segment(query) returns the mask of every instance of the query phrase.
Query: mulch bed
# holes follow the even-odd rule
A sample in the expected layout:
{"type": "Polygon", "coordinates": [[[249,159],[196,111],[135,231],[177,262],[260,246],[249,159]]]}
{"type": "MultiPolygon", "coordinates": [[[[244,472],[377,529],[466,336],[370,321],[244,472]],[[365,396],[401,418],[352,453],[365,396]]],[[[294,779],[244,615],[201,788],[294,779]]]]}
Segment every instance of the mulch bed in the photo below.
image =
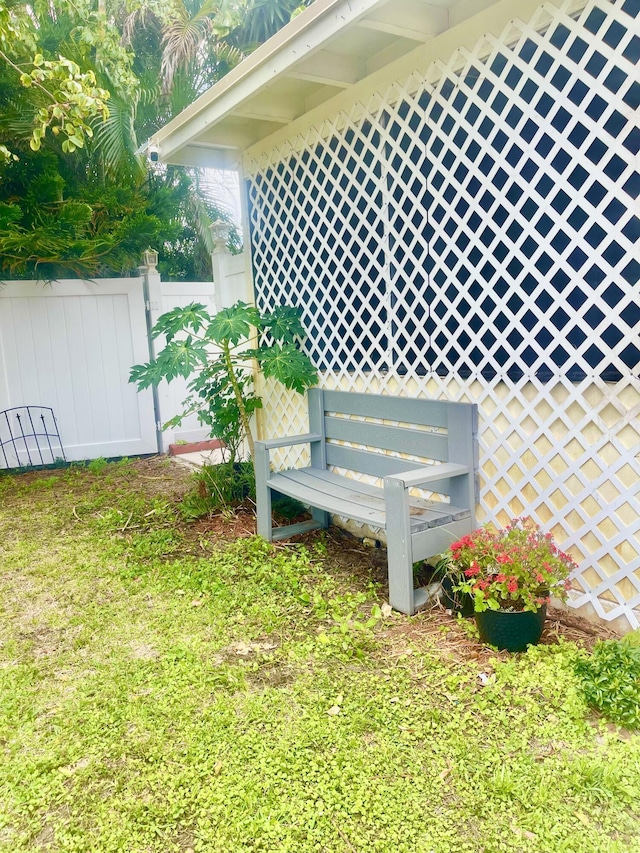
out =
{"type": "MultiPolygon", "coordinates": [[[[373,548],[338,528],[333,527],[326,531],[316,531],[296,537],[290,541],[304,543],[310,548],[320,540],[326,550],[326,560],[338,578],[342,579],[345,589],[372,581],[380,584],[383,597],[386,593],[387,560],[385,548],[373,548]]],[[[496,652],[484,646],[461,626],[457,617],[437,605],[410,618],[396,617],[389,625],[386,636],[401,643],[431,638],[445,651],[457,658],[485,660],[496,656],[496,652]]],[[[197,553],[202,554],[205,540],[211,545],[253,535],[256,531],[255,507],[250,500],[231,512],[218,513],[186,524],[183,528],[187,545],[192,542],[197,553]]],[[[615,638],[620,635],[603,623],[593,622],[572,611],[549,608],[541,644],[552,644],[563,638],[590,650],[597,640],[615,638]]],[[[170,500],[178,500],[190,488],[192,472],[177,464],[166,467],[161,456],[135,460],[132,466],[133,476],[149,495],[162,495],[170,500]]],[[[20,479],[27,483],[32,479],[60,475],[59,471],[38,471],[24,473],[20,479]]],[[[289,519],[280,519],[281,524],[291,523],[289,519]]],[[[288,547],[285,542],[279,547],[288,547]]]]}
{"type": "MultiPolygon", "coordinates": [[[[326,531],[316,531],[296,537],[290,541],[303,543],[311,549],[316,541],[321,541],[326,549],[326,561],[347,585],[358,579],[364,583],[374,581],[382,586],[384,596],[386,589],[387,561],[386,549],[372,547],[338,528],[333,527],[326,531]]],[[[499,654],[466,633],[456,616],[437,605],[419,613],[410,619],[404,618],[389,628],[388,636],[405,642],[429,637],[437,639],[438,645],[458,658],[486,660],[499,654]]],[[[571,611],[549,607],[544,631],[540,643],[553,645],[560,638],[574,642],[587,649],[591,649],[597,640],[616,638],[620,635],[604,624],[593,622],[571,611]]],[[[255,520],[254,507],[248,503],[238,508],[233,516],[217,516],[194,523],[193,532],[211,539],[228,541],[239,536],[255,535],[255,520]]],[[[499,655],[509,656],[508,652],[499,655]]]]}

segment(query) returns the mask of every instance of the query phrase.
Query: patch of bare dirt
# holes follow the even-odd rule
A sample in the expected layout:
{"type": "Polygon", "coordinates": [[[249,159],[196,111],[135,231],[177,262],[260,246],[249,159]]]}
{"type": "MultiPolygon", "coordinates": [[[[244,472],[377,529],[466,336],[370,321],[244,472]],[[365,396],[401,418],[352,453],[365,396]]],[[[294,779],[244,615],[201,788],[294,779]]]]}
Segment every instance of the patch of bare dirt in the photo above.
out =
{"type": "Polygon", "coordinates": [[[189,522],[184,531],[189,539],[195,539],[199,541],[206,540],[212,542],[226,542],[241,538],[255,535],[256,529],[255,509],[249,504],[237,508],[232,512],[220,512],[189,522]]]}

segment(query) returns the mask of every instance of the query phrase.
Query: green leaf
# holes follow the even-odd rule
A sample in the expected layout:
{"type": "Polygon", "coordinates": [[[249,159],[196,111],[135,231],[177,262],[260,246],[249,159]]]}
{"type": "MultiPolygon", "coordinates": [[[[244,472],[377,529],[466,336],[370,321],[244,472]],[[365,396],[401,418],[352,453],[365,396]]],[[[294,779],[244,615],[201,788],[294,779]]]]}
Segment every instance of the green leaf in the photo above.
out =
{"type": "Polygon", "coordinates": [[[288,388],[303,393],[307,388],[317,384],[317,371],[306,354],[302,352],[291,342],[283,345],[275,344],[273,346],[252,351],[252,355],[257,358],[266,378],[274,377],[288,388]]]}
{"type": "Polygon", "coordinates": [[[301,322],[301,309],[289,306],[278,306],[271,314],[263,318],[263,327],[269,331],[274,340],[286,343],[294,343],[297,338],[302,338],[306,337],[306,332],[301,322]]]}
{"type": "Polygon", "coordinates": [[[256,308],[243,302],[239,302],[234,305],[219,312],[212,320],[207,333],[207,338],[212,341],[218,343],[228,342],[235,345],[250,336],[252,327],[260,328],[263,324],[260,315],[256,308]]]}
{"type": "Polygon", "coordinates": [[[206,347],[202,342],[193,340],[190,336],[182,341],[174,341],[170,343],[161,351],[156,360],[146,364],[133,366],[128,380],[137,384],[140,390],[159,383],[163,380],[170,381],[178,376],[186,378],[207,363],[208,353],[206,347]]]}
{"type": "Polygon", "coordinates": [[[204,305],[197,303],[191,303],[186,306],[176,308],[160,316],[151,333],[154,339],[163,334],[169,344],[178,332],[185,332],[190,330],[195,333],[211,322],[211,318],[204,305]]]}

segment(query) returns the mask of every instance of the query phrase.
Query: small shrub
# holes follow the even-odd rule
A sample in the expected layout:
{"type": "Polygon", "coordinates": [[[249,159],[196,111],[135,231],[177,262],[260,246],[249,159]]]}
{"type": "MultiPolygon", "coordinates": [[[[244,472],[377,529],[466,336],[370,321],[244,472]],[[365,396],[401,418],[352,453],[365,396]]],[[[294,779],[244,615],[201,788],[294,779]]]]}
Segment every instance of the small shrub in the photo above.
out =
{"type": "Polygon", "coordinates": [[[297,518],[306,512],[307,508],[299,501],[291,497],[274,492],[272,496],[272,509],[275,514],[285,519],[291,520],[297,518]]]}
{"type": "Polygon", "coordinates": [[[88,463],[87,467],[90,472],[95,475],[99,475],[103,474],[108,464],[107,459],[100,457],[92,460],[88,463]]]}
{"type": "Polygon", "coordinates": [[[636,631],[627,638],[597,642],[590,658],[581,659],[576,662],[576,671],[581,680],[587,702],[607,719],[630,729],[640,729],[640,648],[636,631]]]}
{"type": "Polygon", "coordinates": [[[211,513],[227,510],[239,505],[247,498],[255,499],[255,480],[252,462],[225,462],[217,465],[204,465],[194,476],[194,488],[186,495],[181,504],[181,513],[185,519],[195,519],[211,513]]]}

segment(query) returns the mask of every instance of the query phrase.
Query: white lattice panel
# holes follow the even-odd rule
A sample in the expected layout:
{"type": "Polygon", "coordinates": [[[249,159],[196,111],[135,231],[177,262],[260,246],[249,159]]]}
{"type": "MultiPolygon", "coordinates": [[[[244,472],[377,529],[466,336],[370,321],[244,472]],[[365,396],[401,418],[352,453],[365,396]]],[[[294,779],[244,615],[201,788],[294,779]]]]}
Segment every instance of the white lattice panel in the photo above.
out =
{"type": "MultiPolygon", "coordinates": [[[[638,192],[640,12],[640,0],[594,0],[585,4],[543,5],[529,22],[514,20],[500,37],[482,36],[473,49],[457,50],[448,63],[436,62],[367,95],[352,106],[248,165],[256,291],[261,309],[285,302],[303,306],[308,350],[328,387],[441,397],[478,402],[481,416],[481,512],[499,525],[515,514],[531,514],[581,561],[573,605],[589,607],[606,620],[624,617],[633,628],[640,624],[640,358],[637,242],[640,235],[638,192]]],[[[267,431],[306,430],[301,400],[267,396],[267,431]]]]}

